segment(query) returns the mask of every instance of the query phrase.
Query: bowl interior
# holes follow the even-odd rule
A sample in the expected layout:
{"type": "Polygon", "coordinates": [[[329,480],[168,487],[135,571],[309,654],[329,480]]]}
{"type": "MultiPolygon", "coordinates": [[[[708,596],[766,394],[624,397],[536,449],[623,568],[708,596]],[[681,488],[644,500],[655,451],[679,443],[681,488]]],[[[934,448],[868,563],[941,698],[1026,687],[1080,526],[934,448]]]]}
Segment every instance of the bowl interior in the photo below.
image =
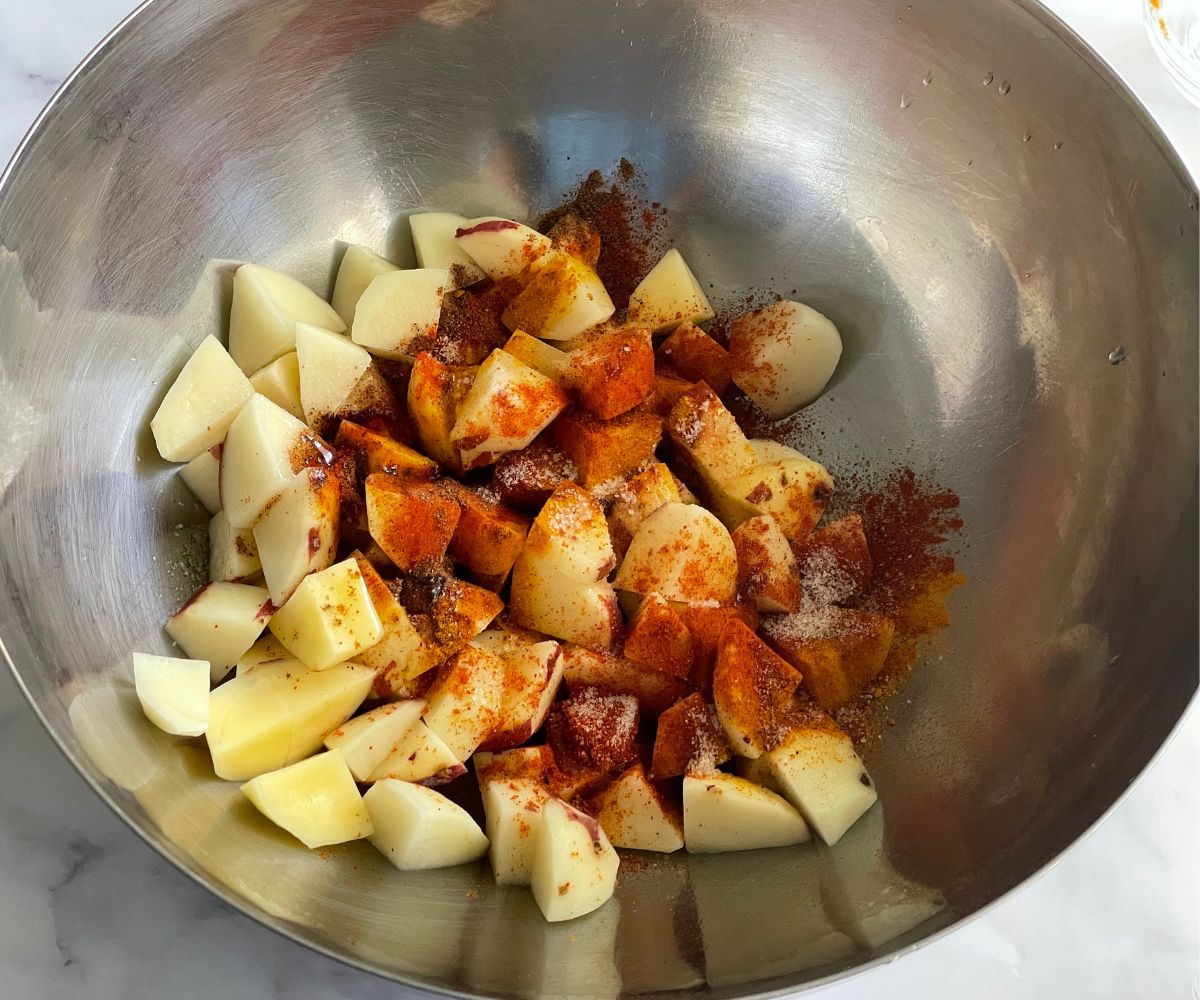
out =
{"type": "Polygon", "coordinates": [[[105,44],[53,104],[0,187],[0,409],[10,440],[0,459],[0,635],[20,681],[64,750],[130,824],[184,869],[259,919],[329,953],[414,984],[471,994],[605,996],[678,990],[728,995],[789,988],[842,973],[929,935],[996,898],[1056,855],[1109,807],[1162,743],[1197,686],[1197,216],[1194,184],[1113,78],[1033,4],[972,2],[662,0],[608,5],[579,0],[359,0],[158,0],[105,44]],[[411,261],[404,216],[420,208],[529,217],[557,203],[587,169],[612,169],[623,155],[638,165],[649,198],[668,205],[673,238],[722,306],[751,291],[796,294],[836,320],[848,345],[834,385],[793,442],[838,469],[910,465],[958,492],[967,526],[950,626],[889,708],[897,724],[865,752],[883,803],[837,846],[628,863],[614,904],[570,926],[545,926],[526,891],[494,888],[483,866],[401,875],[362,843],[313,855],[266,824],[230,785],[214,780],[203,747],[166,738],[142,719],[130,684],[129,651],[166,648],[160,624],[203,576],[205,515],[149,441],[147,420],[193,345],[224,323],[232,261],[262,261],[328,290],[336,242],[360,242],[411,261]]]}

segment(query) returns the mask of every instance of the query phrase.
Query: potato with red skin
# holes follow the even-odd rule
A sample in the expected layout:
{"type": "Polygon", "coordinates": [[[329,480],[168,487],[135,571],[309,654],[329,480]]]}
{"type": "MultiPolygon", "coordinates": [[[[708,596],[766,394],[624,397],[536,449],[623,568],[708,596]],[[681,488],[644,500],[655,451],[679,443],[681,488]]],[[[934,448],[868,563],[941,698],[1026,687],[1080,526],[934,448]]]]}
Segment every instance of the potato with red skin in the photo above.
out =
{"type": "Polygon", "coordinates": [[[658,348],[657,355],[661,364],[672,367],[691,382],[704,382],[718,395],[724,393],[730,384],[730,373],[731,363],[729,353],[701,328],[689,321],[680,325],[658,348]]]}
{"type": "Polygon", "coordinates": [[[608,522],[614,548],[619,557],[623,557],[635,532],[642,522],[664,504],[670,502],[681,502],[682,497],[674,477],[666,465],[659,462],[653,464],[630,479],[616,496],[608,515],[608,522]]]}
{"type": "Polygon", "coordinates": [[[602,777],[619,772],[637,761],[641,755],[638,741],[639,713],[636,700],[632,695],[607,692],[594,688],[583,688],[555,705],[547,722],[547,743],[551,746],[560,769],[568,773],[574,770],[586,769],[596,772],[602,777]]]}
{"type": "Polygon", "coordinates": [[[441,559],[445,555],[461,516],[460,506],[441,489],[430,484],[406,480],[386,473],[375,473],[368,476],[365,484],[368,525],[371,536],[400,570],[407,572],[419,565],[441,559]]]}
{"type": "Polygon", "coordinates": [[[651,460],[662,435],[662,419],[648,409],[636,408],[609,420],[599,419],[577,409],[560,416],[550,428],[550,439],[570,461],[575,469],[574,479],[586,489],[626,477],[651,460]]]}
{"type": "Polygon", "coordinates": [[[768,514],[746,520],[730,533],[737,553],[739,591],[745,598],[754,602],[760,612],[793,612],[799,609],[802,598],[800,573],[795,554],[775,519],[768,514]]]}
{"type": "Polygon", "coordinates": [[[563,647],[564,679],[568,692],[573,693],[585,688],[593,687],[605,692],[632,695],[637,701],[641,713],[646,717],[655,717],[689,691],[686,682],[663,673],[651,672],[619,655],[567,644],[563,647]]]}
{"type": "Polygon", "coordinates": [[[776,653],[742,622],[735,621],[728,624],[721,634],[713,676],[713,697],[717,715],[730,745],[738,755],[753,759],[774,748],[788,733],[795,711],[795,696],[802,679],[801,674],[776,653]]]}
{"type": "Polygon", "coordinates": [[[524,449],[502,455],[494,467],[491,486],[502,502],[524,510],[539,510],[559,485],[576,481],[578,471],[575,465],[550,439],[549,434],[543,434],[524,449]]]}
{"type": "Polygon", "coordinates": [[[650,773],[655,780],[667,779],[687,774],[704,774],[712,771],[733,757],[713,709],[699,693],[693,693],[682,699],[661,714],[658,720],[650,773]]]}
{"type": "Polygon", "coordinates": [[[802,586],[807,599],[820,604],[842,604],[852,600],[867,589],[873,573],[873,563],[861,516],[855,512],[814,531],[799,545],[795,547],[802,586]]]}
{"type": "Polygon", "coordinates": [[[692,636],[687,626],[666,600],[656,593],[651,593],[642,600],[628,627],[624,648],[625,657],[631,661],[652,670],[685,680],[689,680],[694,664],[694,652],[692,636]]]}
{"type": "Polygon", "coordinates": [[[654,388],[654,351],[648,330],[627,327],[613,330],[591,340],[571,353],[564,380],[567,386],[577,394],[581,407],[599,419],[606,420],[619,416],[643,402],[654,388]]]}
{"type": "Polygon", "coordinates": [[[492,731],[481,744],[481,748],[488,751],[503,750],[519,746],[527,741],[540,730],[551,708],[563,675],[563,665],[560,644],[552,640],[538,641],[497,628],[487,630],[472,640],[472,644],[495,653],[504,664],[503,683],[497,721],[492,731]]]}

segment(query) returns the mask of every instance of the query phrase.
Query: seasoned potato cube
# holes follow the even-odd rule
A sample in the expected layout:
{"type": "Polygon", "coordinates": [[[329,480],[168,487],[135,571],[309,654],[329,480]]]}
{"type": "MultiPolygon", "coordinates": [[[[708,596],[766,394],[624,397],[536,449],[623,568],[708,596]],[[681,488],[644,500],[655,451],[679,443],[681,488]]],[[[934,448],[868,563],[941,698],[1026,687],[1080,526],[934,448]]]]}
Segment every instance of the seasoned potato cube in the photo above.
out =
{"type": "Polygon", "coordinates": [[[704,382],[718,395],[723,394],[730,384],[730,354],[709,335],[692,322],[684,322],[658,348],[658,357],[663,364],[673,367],[685,378],[693,382],[704,382]]]}
{"type": "Polygon", "coordinates": [[[605,580],[615,564],[615,558],[602,508],[586,491],[572,484],[564,484],[556,489],[531,526],[525,546],[526,555],[547,563],[564,577],[590,584],[605,580]]]}
{"type": "Polygon", "coordinates": [[[466,252],[494,282],[518,275],[552,248],[550,239],[527,226],[510,220],[494,217],[481,217],[465,221],[455,232],[455,240],[459,248],[466,252]]]}
{"type": "Polygon", "coordinates": [[[628,312],[629,322],[650,328],[655,333],[672,330],[685,321],[702,322],[712,319],[715,315],[702,288],[677,249],[671,248],[630,295],[628,312]]]}
{"type": "Polygon", "coordinates": [[[608,517],[609,528],[614,548],[619,556],[623,556],[634,534],[643,521],[667,502],[681,502],[682,498],[675,480],[669,469],[663,463],[654,463],[630,479],[616,496],[608,517]]]}
{"type": "Polygon", "coordinates": [[[647,776],[642,763],[636,763],[593,796],[589,803],[590,811],[615,847],[669,853],[683,848],[682,814],[679,809],[647,776]]]}
{"type": "Polygon", "coordinates": [[[729,533],[715,516],[701,506],[667,502],[643,521],[634,536],[613,582],[619,589],[642,595],[656,592],[673,601],[731,604],[736,596],[737,580],[737,557],[729,533]]]}
{"type": "Polygon", "coordinates": [[[570,353],[565,382],[578,396],[581,407],[604,421],[623,414],[644,401],[654,387],[654,355],[649,330],[625,327],[603,334],[570,353]]]}
{"type": "Polygon", "coordinates": [[[721,634],[713,677],[713,697],[717,714],[730,745],[737,755],[754,758],[775,747],[788,732],[794,713],[793,702],[802,678],[800,674],[761,640],[741,621],[729,623],[721,634]]]}
{"type": "Polygon", "coordinates": [[[687,692],[687,683],[666,674],[648,671],[621,656],[592,649],[567,645],[563,647],[564,681],[571,694],[590,686],[609,693],[633,695],[643,716],[655,717],[668,708],[687,692]]]}
{"type": "Polygon", "coordinates": [[[502,346],[504,351],[556,382],[560,382],[564,379],[570,358],[569,354],[517,329],[502,346]]]}
{"type": "Polygon", "coordinates": [[[470,578],[488,589],[499,590],[506,581],[524,545],[531,521],[525,516],[504,507],[476,490],[447,483],[450,493],[459,505],[461,513],[449,546],[449,555],[463,567],[470,578]]]}
{"type": "Polygon", "coordinates": [[[535,369],[499,349],[492,352],[478,370],[471,388],[459,406],[457,419],[450,433],[450,442],[460,450],[463,468],[470,469],[490,464],[501,454],[525,448],[568,405],[568,398],[559,386],[535,369]]]}
{"type": "Polygon", "coordinates": [[[666,428],[672,440],[706,483],[720,484],[749,472],[757,463],[754,452],[733,416],[706,384],[699,383],[678,399],[667,418],[666,428]]]}
{"type": "Polygon", "coordinates": [[[711,693],[712,674],[720,636],[729,622],[735,620],[743,622],[752,631],[758,630],[759,618],[756,608],[752,604],[738,603],[731,607],[716,607],[705,605],[689,605],[685,603],[673,603],[674,609],[687,626],[693,639],[694,665],[691,683],[698,690],[711,693]]]}
{"type": "Polygon", "coordinates": [[[693,693],[682,699],[661,714],[658,721],[650,774],[657,780],[675,777],[687,774],[709,774],[732,756],[713,709],[699,693],[693,693]]]}
{"type": "Polygon", "coordinates": [[[678,372],[660,365],[656,370],[653,389],[647,403],[647,407],[665,418],[669,415],[672,409],[681,397],[694,389],[696,383],[685,378],[678,372]]]}
{"type": "Polygon", "coordinates": [[[760,612],[792,612],[799,608],[802,597],[799,569],[795,554],[775,519],[768,515],[747,519],[730,534],[737,552],[739,593],[754,602],[760,612]]]}
{"type": "Polygon", "coordinates": [[[460,518],[460,507],[447,492],[431,484],[408,480],[385,473],[373,473],[366,478],[366,506],[370,535],[397,567],[406,572],[421,564],[440,559],[445,555],[460,518]]]}
{"type": "Polygon", "coordinates": [[[694,663],[693,641],[688,627],[665,599],[656,593],[650,593],[641,603],[629,626],[624,648],[626,658],[647,668],[686,680],[690,678],[694,663]]]}
{"type": "Polygon", "coordinates": [[[386,472],[404,478],[427,480],[433,479],[438,471],[436,463],[413,449],[385,435],[361,426],[349,420],[343,420],[340,424],[334,442],[335,450],[361,455],[366,473],[386,472]]]}
{"type": "Polygon", "coordinates": [[[272,616],[269,623],[270,630],[285,648],[314,670],[322,670],[354,657],[372,646],[382,637],[383,629],[369,597],[361,572],[354,559],[348,559],[305,578],[285,605],[272,616]]]}
{"type": "Polygon", "coordinates": [[[616,309],[595,270],[566,252],[551,250],[532,264],[523,290],[512,300],[501,319],[510,330],[521,329],[538,338],[550,340],[568,340],[609,319],[616,309]]]}
{"type": "Polygon", "coordinates": [[[822,465],[789,448],[774,444],[774,442],[750,442],[757,453],[765,443],[772,446],[769,458],[759,458],[759,463],[746,472],[723,481],[716,490],[710,490],[709,498],[715,512],[731,529],[750,517],[765,514],[773,515],[792,547],[800,545],[820,520],[834,492],[833,479],[822,465]]]}
{"type": "Polygon", "coordinates": [[[339,536],[340,514],[340,491],[338,481],[326,468],[303,469],[264,513],[253,527],[253,540],[272,602],[277,606],[282,606],[307,574],[327,568],[336,558],[339,536]]]}
{"type": "Polygon", "coordinates": [[[458,214],[439,212],[429,212],[410,215],[408,219],[418,268],[444,268],[450,271],[452,286],[461,288],[481,280],[487,275],[456,242],[455,235],[459,229],[469,225],[469,220],[458,214]]]}
{"type": "Polygon", "coordinates": [[[662,420],[655,413],[642,409],[635,409],[611,420],[601,420],[577,411],[566,414],[553,424],[550,431],[553,442],[572,462],[576,470],[576,478],[584,488],[591,488],[626,476],[652,459],[662,433],[662,420]]]}
{"type": "Polygon", "coordinates": [[[421,353],[415,358],[408,387],[407,398],[408,408],[423,452],[438,463],[455,472],[462,472],[461,456],[457,447],[451,440],[451,432],[457,420],[458,408],[469,392],[476,373],[474,367],[453,367],[443,364],[428,353],[421,353]]]}
{"type": "Polygon", "coordinates": [[[441,739],[459,762],[465,762],[498,723],[504,685],[504,663],[495,653],[475,646],[467,646],[442,665],[426,695],[427,706],[423,716],[424,724],[441,739]]]}
{"type": "Polygon", "coordinates": [[[827,606],[792,615],[770,616],[763,620],[763,636],[784,658],[803,674],[805,687],[820,707],[831,712],[842,706],[873,681],[883,668],[894,637],[895,623],[885,616],[869,612],[827,606]]]}
{"type": "Polygon", "coordinates": [[[492,486],[502,502],[524,509],[540,509],[557,487],[564,483],[574,483],[579,474],[575,464],[544,434],[525,449],[502,456],[497,462],[493,473],[492,486]]]}
{"type": "Polygon", "coordinates": [[[373,606],[380,620],[383,631],[380,640],[373,646],[359,654],[358,661],[380,671],[379,693],[399,694],[409,682],[441,663],[448,656],[433,639],[431,627],[421,629],[413,621],[374,567],[359,551],[352,556],[357,563],[373,606]]]}

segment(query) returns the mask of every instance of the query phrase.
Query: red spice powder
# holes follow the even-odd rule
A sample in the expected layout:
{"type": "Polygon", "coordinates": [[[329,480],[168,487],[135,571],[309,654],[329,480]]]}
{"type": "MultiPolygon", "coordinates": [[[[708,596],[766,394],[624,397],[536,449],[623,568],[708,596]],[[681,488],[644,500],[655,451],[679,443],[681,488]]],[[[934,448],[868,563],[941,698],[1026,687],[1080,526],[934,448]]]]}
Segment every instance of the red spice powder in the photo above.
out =
{"type": "Polygon", "coordinates": [[[598,169],[588,174],[564,204],[548,212],[539,221],[537,229],[546,234],[564,215],[572,214],[594,225],[600,234],[601,247],[596,269],[616,307],[621,310],[627,306],[630,295],[666,249],[666,209],[657,203],[647,204],[635,167],[627,159],[622,159],[615,176],[608,181],[598,169]]]}

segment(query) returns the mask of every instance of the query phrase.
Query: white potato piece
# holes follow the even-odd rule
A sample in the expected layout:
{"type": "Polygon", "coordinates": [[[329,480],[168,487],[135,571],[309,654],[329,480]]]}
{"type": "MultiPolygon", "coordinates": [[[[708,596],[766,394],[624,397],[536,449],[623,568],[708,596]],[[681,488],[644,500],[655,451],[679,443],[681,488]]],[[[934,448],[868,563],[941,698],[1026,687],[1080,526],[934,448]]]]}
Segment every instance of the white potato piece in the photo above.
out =
{"type": "Polygon", "coordinates": [[[217,445],[202,452],[180,469],[179,473],[185,484],[211,514],[217,514],[221,509],[219,478],[221,445],[217,445]]]}
{"type": "Polygon", "coordinates": [[[350,720],[327,735],[324,741],[326,748],[340,750],[356,781],[366,782],[392,751],[395,745],[416,725],[425,706],[425,701],[418,699],[410,699],[382,705],[350,720]]]}
{"type": "Polygon", "coordinates": [[[500,349],[495,349],[478,369],[471,387],[458,408],[457,418],[450,432],[450,441],[460,451],[463,468],[467,470],[489,464],[502,454],[524,448],[567,407],[570,398],[558,385],[535,369],[500,349]]]}
{"type": "Polygon", "coordinates": [[[652,333],[668,332],[685,322],[701,323],[713,319],[715,314],[700,284],[677,249],[671,248],[639,284],[630,296],[627,321],[632,325],[649,328],[652,333]]]}
{"type": "Polygon", "coordinates": [[[516,330],[504,345],[503,350],[557,383],[562,383],[569,361],[569,354],[532,336],[521,330],[516,330]]]}
{"type": "Polygon", "coordinates": [[[422,635],[413,624],[407,613],[378,572],[360,552],[354,552],[353,557],[357,562],[370,598],[382,625],[383,633],[378,643],[359,654],[358,660],[367,665],[377,668],[389,682],[398,683],[414,679],[443,661],[445,656],[429,636],[422,635]]]}
{"type": "Polygon", "coordinates": [[[836,326],[817,310],[801,303],[786,300],[774,303],[741,316],[730,327],[729,346],[732,380],[772,419],[779,420],[818,399],[834,372],[842,354],[842,342],[836,326]]]}
{"type": "Polygon", "coordinates": [[[400,269],[393,262],[360,245],[350,244],[346,248],[339,266],[331,301],[333,307],[347,327],[352,326],[358,301],[375,277],[400,269]]]}
{"type": "Polygon", "coordinates": [[[825,843],[832,845],[877,801],[877,792],[849,736],[831,724],[827,726],[806,726],[793,732],[777,747],[766,754],[769,772],[782,793],[798,809],[825,843]]]}
{"type": "Polygon", "coordinates": [[[531,265],[525,287],[509,304],[502,315],[502,321],[511,330],[521,329],[533,336],[552,341],[567,341],[608,320],[616,310],[600,278],[589,265],[565,252],[555,250],[546,253],[531,265]]]}
{"type": "Polygon", "coordinates": [[[295,323],[302,322],[338,332],[345,330],[346,325],[331,306],[305,285],[286,274],[255,264],[244,264],[235,272],[229,327],[229,353],[245,374],[254,373],[276,359],[295,350],[295,323]]]}
{"type": "Polygon", "coordinates": [[[432,340],[436,335],[444,292],[449,288],[449,272],[442,268],[420,268],[388,272],[375,278],[358,300],[351,335],[352,341],[378,356],[395,360],[408,359],[421,348],[413,345],[432,340]]]}
{"type": "Polygon", "coordinates": [[[643,595],[657,593],[667,600],[694,603],[714,601],[720,604],[733,604],[737,586],[737,556],[731,537],[721,521],[706,509],[697,505],[669,502],[661,506],[640,524],[631,541],[614,581],[615,588],[643,595]]]}
{"type": "Polygon", "coordinates": [[[793,544],[799,544],[809,535],[819,521],[834,492],[835,485],[832,477],[824,466],[796,452],[796,457],[775,460],[756,466],[744,473],[733,477],[722,483],[720,497],[715,492],[711,497],[713,509],[725,524],[733,529],[751,517],[770,515],[775,519],[786,538],[793,544]]]}
{"type": "Polygon", "coordinates": [[[683,782],[684,836],[687,850],[692,853],[712,853],[794,845],[808,841],[811,835],[801,814],[784,798],[743,778],[718,772],[699,777],[685,776],[683,782]]]}
{"type": "Polygon", "coordinates": [[[363,797],[375,829],[370,842],[399,870],[420,870],[458,865],[477,860],[487,852],[488,840],[468,812],[431,788],[392,779],[385,779],[376,783],[363,797]]]}
{"type": "Polygon", "coordinates": [[[374,645],[382,635],[382,626],[370,599],[360,570],[354,559],[350,558],[305,578],[282,608],[271,617],[269,625],[271,631],[285,648],[314,670],[323,670],[349,659],[374,645]]]}
{"type": "Polygon", "coordinates": [[[739,589],[743,596],[752,599],[759,611],[769,613],[790,613],[798,610],[802,599],[802,591],[799,566],[793,550],[776,519],[769,515],[761,515],[744,520],[731,534],[738,557],[739,589]]]}
{"type": "Polygon", "coordinates": [[[293,661],[298,670],[307,670],[300,660],[294,657],[268,632],[262,636],[235,662],[235,676],[241,676],[263,663],[289,661],[293,661]]]}
{"type": "Polygon", "coordinates": [[[246,404],[229,429],[222,451],[220,482],[222,509],[235,528],[251,526],[268,504],[290,485],[296,473],[306,465],[314,464],[317,453],[313,436],[304,423],[261,395],[254,395],[246,404]]]}
{"type": "Polygon", "coordinates": [[[589,492],[572,483],[564,483],[556,488],[535,519],[526,537],[525,553],[559,575],[583,584],[594,584],[605,580],[615,565],[616,557],[602,506],[589,492]]]}
{"type": "Polygon", "coordinates": [[[596,819],[614,847],[668,853],[683,849],[684,841],[682,819],[646,775],[643,765],[638,762],[593,796],[591,806],[596,819]]]}
{"type": "Polygon", "coordinates": [[[372,361],[370,353],[344,336],[306,324],[296,324],[296,352],[299,366],[301,398],[306,421],[316,428],[320,421],[339,410],[351,394],[372,361]]]}
{"type": "Polygon", "coordinates": [[[208,528],[209,550],[209,581],[245,582],[262,570],[252,528],[232,528],[224,511],[220,511],[210,519],[208,528]]]}
{"type": "Polygon", "coordinates": [[[207,728],[209,713],[210,667],[208,661],[169,657],[135,652],[133,658],[135,690],[144,713],[155,726],[169,734],[193,737],[203,735],[207,728]]]}
{"type": "Polygon", "coordinates": [[[443,784],[465,773],[466,768],[441,738],[419,719],[395,741],[384,760],[372,771],[367,780],[371,782],[388,779],[393,779],[432,785],[443,784]]]}
{"type": "Polygon", "coordinates": [[[489,861],[497,885],[528,885],[531,880],[538,813],[551,797],[541,782],[533,779],[510,778],[502,780],[481,781],[481,792],[485,816],[485,831],[489,841],[489,861]]]}
{"type": "Polygon", "coordinates": [[[238,413],[254,393],[251,384],[216,338],[210,335],[204,339],[186,363],[163,399],[149,424],[160,455],[168,462],[190,462],[207,450],[221,443],[238,413]]]}
{"type": "Polygon", "coordinates": [[[518,558],[513,570],[510,597],[510,611],[515,621],[523,626],[569,642],[595,649],[610,649],[616,641],[623,623],[615,591],[607,581],[590,584],[579,583],[578,578],[565,576],[526,550],[518,558]]]}
{"type": "Polygon", "coordinates": [[[306,575],[329,568],[336,558],[340,524],[340,490],[336,478],[325,468],[315,467],[301,470],[261,516],[250,531],[271,599],[276,608],[284,606],[306,575]]]}
{"type": "Polygon", "coordinates": [[[339,751],[331,750],[284,768],[255,777],[242,786],[242,792],[264,816],[312,849],[370,837],[375,833],[371,818],[349,770],[339,751]]]}
{"type": "Polygon", "coordinates": [[[266,588],[230,582],[212,582],[202,587],[166,623],[165,630],[190,658],[207,660],[211,665],[211,676],[214,683],[224,678],[232,666],[253,644],[262,632],[273,611],[266,588]]]}
{"type": "Polygon", "coordinates": [[[471,644],[496,654],[503,663],[503,682],[497,720],[491,732],[480,745],[486,750],[502,750],[519,746],[527,741],[541,728],[553,702],[563,675],[563,659],[560,644],[552,640],[538,641],[497,628],[490,628],[476,636],[471,644]]]}
{"type": "Polygon", "coordinates": [[[537,824],[530,884],[535,900],[547,921],[554,922],[573,919],[597,909],[612,897],[620,860],[596,820],[558,799],[552,799],[541,808],[537,824]]]}
{"type": "Polygon", "coordinates": [[[271,362],[250,376],[250,383],[256,391],[299,420],[305,419],[301,396],[299,360],[294,350],[271,362]]]}
{"type": "Polygon", "coordinates": [[[375,671],[356,663],[344,663],[324,671],[309,670],[290,659],[264,662],[214,689],[210,697],[207,741],[217,776],[227,780],[245,780],[304,759],[321,747],[325,735],[344,723],[362,703],[371,689],[375,671]]]}
{"type": "Polygon", "coordinates": [[[680,397],[672,408],[665,423],[665,428],[673,441],[710,489],[752,469],[758,463],[752,448],[733,415],[707,385],[700,383],[680,397]]]}
{"type": "Polygon", "coordinates": [[[504,685],[504,665],[500,658],[488,650],[469,645],[443,664],[426,695],[427,706],[423,716],[425,725],[441,738],[460,763],[466,761],[497,724],[504,685]]]}
{"type": "Polygon", "coordinates": [[[456,242],[455,235],[459,229],[469,225],[466,217],[452,213],[436,212],[414,213],[409,218],[410,227],[418,268],[446,268],[450,273],[452,287],[464,287],[483,279],[487,275],[456,242]]]}
{"type": "Polygon", "coordinates": [[[492,280],[497,281],[520,274],[535,260],[551,249],[551,239],[515,221],[494,217],[481,217],[466,221],[455,233],[457,246],[467,253],[492,280]]]}

